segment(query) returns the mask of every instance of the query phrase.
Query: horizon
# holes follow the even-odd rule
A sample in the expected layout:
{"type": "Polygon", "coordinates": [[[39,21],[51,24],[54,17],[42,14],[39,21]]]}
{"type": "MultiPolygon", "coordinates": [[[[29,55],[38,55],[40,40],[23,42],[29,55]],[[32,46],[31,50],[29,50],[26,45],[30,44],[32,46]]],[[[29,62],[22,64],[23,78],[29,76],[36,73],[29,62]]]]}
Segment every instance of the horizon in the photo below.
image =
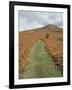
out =
{"type": "MultiPolygon", "coordinates": [[[[30,31],[43,28],[49,25],[53,25],[55,24],[50,24],[40,27],[30,29],[24,30],[19,31],[22,32],[25,31],[23,32],[30,31]]],[[[60,26],[55,25],[56,26],[59,28],[61,28],[63,31],[63,27],[59,27],[60,26]]]]}

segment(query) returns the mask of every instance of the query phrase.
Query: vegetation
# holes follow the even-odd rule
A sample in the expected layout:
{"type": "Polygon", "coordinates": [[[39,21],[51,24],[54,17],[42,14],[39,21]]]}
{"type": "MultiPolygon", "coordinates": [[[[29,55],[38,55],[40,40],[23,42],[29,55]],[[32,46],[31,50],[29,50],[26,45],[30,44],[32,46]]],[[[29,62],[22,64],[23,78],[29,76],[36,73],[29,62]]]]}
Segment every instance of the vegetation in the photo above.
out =
{"type": "Polygon", "coordinates": [[[47,34],[46,32],[45,38],[48,38],[49,36],[48,32],[47,34]]]}
{"type": "Polygon", "coordinates": [[[60,71],[54,63],[52,59],[48,54],[48,53],[45,48],[45,45],[43,41],[39,40],[34,46],[31,51],[32,54],[31,55],[28,59],[33,59],[31,61],[27,66],[26,72],[23,73],[20,78],[41,78],[44,77],[42,78],[51,77],[61,77],[62,75],[61,71],[60,71]]]}
{"type": "MultiPolygon", "coordinates": [[[[54,71],[55,71],[54,73],[55,73],[58,72],[56,73],[60,72],[59,73],[63,72],[63,29],[61,29],[57,27],[54,25],[48,25],[46,28],[46,26],[42,28],[32,29],[33,30],[19,32],[19,78],[30,78],[37,77],[55,77],[55,74],[54,75],[52,74],[50,74],[50,76],[49,76],[48,72],[49,73],[49,71],[51,72],[50,73],[53,73],[53,70],[54,71]],[[53,63],[49,65],[48,62],[53,63]],[[40,74],[39,73],[39,72],[43,74],[42,75],[40,74]],[[59,70],[61,67],[61,71],[59,70]],[[51,69],[49,70],[49,67],[51,69]],[[40,68],[37,68],[38,67],[40,68]],[[55,69],[52,69],[53,68],[55,69]]],[[[63,74],[59,75],[57,76],[62,76],[63,74]]]]}

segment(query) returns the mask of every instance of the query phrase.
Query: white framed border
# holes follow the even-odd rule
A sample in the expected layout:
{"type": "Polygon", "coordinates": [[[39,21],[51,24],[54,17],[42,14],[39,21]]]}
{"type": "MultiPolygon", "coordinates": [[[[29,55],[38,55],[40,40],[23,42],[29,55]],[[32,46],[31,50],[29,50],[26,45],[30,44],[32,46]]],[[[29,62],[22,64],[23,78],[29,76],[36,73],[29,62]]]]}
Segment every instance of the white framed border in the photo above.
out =
{"type": "Polygon", "coordinates": [[[24,84],[22,85],[27,84],[32,84],[47,83],[62,82],[67,82],[67,9],[65,8],[59,8],[45,7],[41,7],[27,6],[14,6],[14,24],[15,22],[14,27],[14,38],[15,36],[14,45],[15,49],[14,50],[14,57],[15,55],[14,60],[14,83],[15,85],[19,85],[22,84],[20,85],[24,84]],[[27,10],[25,11],[29,10],[32,11],[30,10],[35,11],[40,11],[55,12],[63,12],[63,77],[48,78],[44,78],[30,79],[20,79],[18,78],[19,76],[18,77],[19,73],[19,53],[18,55],[19,51],[19,39],[18,32],[19,34],[18,29],[18,11],[21,10],[27,10]]]}

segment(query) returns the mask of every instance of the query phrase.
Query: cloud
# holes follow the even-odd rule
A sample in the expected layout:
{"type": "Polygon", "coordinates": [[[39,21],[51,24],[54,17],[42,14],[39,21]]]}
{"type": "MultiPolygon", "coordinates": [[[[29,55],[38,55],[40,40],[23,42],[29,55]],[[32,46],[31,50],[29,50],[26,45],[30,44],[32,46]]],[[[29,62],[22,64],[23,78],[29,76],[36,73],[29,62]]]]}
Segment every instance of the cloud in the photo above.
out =
{"type": "Polygon", "coordinates": [[[44,26],[48,24],[54,24],[62,27],[63,25],[63,14],[62,13],[48,12],[40,12],[28,11],[24,11],[20,10],[19,13],[19,29],[21,30],[25,30],[29,29],[36,28],[44,26]]]}

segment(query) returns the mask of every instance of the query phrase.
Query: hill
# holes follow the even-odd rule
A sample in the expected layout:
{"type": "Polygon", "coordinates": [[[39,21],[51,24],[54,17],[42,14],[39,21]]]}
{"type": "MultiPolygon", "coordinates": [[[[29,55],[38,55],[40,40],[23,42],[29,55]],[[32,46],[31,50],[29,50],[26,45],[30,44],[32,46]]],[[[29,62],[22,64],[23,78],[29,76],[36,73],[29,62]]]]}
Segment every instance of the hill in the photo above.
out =
{"type": "Polygon", "coordinates": [[[27,58],[29,55],[30,50],[31,50],[36,43],[37,42],[40,40],[41,40],[45,43],[45,47],[48,52],[48,53],[52,58],[56,66],[58,66],[58,67],[61,71],[63,68],[63,29],[58,27],[59,26],[53,25],[49,24],[51,25],[47,25],[41,28],[33,29],[32,30],[19,32],[19,70],[21,74],[22,72],[26,71],[26,66],[29,64],[27,63],[31,61],[27,60],[27,58]]]}

